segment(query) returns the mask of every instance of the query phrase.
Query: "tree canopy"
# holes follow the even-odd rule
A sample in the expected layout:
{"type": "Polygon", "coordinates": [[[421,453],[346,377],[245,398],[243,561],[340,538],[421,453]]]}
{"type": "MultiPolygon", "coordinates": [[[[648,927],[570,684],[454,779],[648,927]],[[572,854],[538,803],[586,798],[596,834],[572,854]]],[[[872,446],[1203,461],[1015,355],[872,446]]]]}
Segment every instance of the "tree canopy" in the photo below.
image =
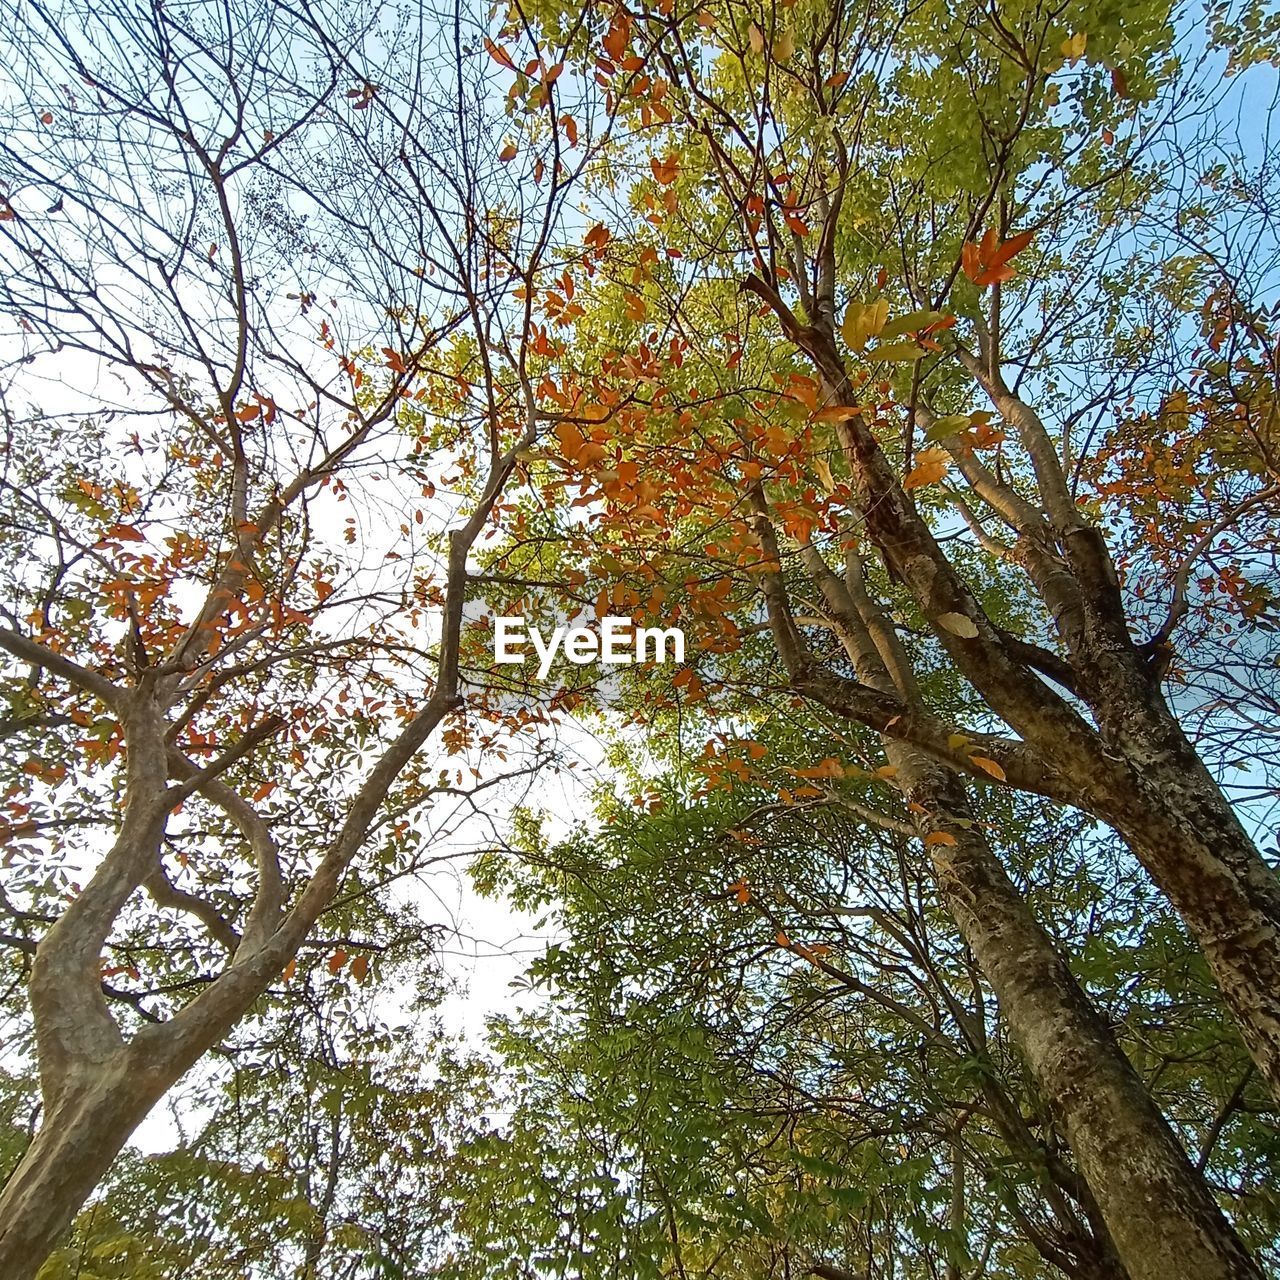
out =
{"type": "Polygon", "coordinates": [[[1275,840],[1280,509],[1277,175],[1270,145],[1280,23],[1262,4],[900,0],[465,6],[25,0],[5,43],[0,181],[5,434],[0,499],[4,874],[0,939],[10,951],[0,1277],[701,1277],[1259,1277],[1280,1258],[1276,1115],[1280,1100],[1280,897],[1275,840]],[[437,1024],[447,932],[433,905],[439,875],[465,861],[476,890],[540,916],[549,940],[521,983],[531,1006],[495,1019],[488,1044],[453,1043],[437,1024]],[[617,617],[686,633],[683,661],[604,668],[561,657],[546,677],[495,660],[496,616],[549,626],[617,617]],[[168,1095],[177,1130],[171,1151],[146,1157],[125,1144],[168,1095]],[[557,770],[600,766],[576,813],[552,800],[557,770]]]}

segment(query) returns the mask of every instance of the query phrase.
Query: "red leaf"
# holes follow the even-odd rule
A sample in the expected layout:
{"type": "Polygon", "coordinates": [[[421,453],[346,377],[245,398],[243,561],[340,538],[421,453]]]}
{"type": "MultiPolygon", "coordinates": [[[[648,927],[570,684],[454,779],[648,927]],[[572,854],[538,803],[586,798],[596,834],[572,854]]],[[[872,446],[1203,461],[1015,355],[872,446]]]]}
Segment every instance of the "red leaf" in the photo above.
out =
{"type": "Polygon", "coordinates": [[[328,962],[328,970],[331,975],[336,975],[346,963],[348,956],[344,949],[338,948],[331,956],[328,962]]]}

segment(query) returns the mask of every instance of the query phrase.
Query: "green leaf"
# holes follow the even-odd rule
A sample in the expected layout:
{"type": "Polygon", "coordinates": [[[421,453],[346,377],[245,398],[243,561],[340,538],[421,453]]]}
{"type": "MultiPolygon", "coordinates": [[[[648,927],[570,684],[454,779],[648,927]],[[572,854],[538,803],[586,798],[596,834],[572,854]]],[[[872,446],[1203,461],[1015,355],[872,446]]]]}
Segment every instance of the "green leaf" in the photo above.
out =
{"type": "Polygon", "coordinates": [[[886,324],[879,335],[884,339],[895,338],[908,333],[917,333],[946,318],[948,313],[932,310],[919,310],[905,315],[886,324]]]}
{"type": "Polygon", "coordinates": [[[950,414],[936,420],[932,426],[925,432],[925,440],[932,442],[948,438],[965,430],[970,424],[970,417],[966,414],[950,414]]]}
{"type": "Polygon", "coordinates": [[[922,347],[910,342],[903,341],[882,344],[868,353],[870,359],[879,361],[902,362],[911,362],[922,358],[926,353],[922,347]]]}

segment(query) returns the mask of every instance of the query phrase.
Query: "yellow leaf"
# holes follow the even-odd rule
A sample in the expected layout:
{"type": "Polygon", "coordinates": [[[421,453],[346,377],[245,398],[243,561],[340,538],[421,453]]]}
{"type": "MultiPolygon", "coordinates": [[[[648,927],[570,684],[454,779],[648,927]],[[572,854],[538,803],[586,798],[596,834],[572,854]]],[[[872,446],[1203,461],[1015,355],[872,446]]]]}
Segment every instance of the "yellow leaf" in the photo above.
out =
{"type": "Polygon", "coordinates": [[[979,630],[973,620],[966,615],[954,612],[948,612],[940,615],[936,620],[938,625],[944,629],[962,638],[969,639],[976,638],[979,634],[979,630]]]}
{"type": "Polygon", "coordinates": [[[834,478],[830,466],[825,459],[818,458],[812,463],[827,493],[831,494],[835,488],[834,478]]]}
{"type": "Polygon", "coordinates": [[[888,317],[888,301],[882,298],[874,303],[865,304],[857,302],[850,302],[842,327],[842,334],[847,344],[855,351],[863,351],[869,338],[877,336],[884,327],[888,317]]]}
{"type": "Polygon", "coordinates": [[[762,30],[754,23],[749,26],[748,37],[750,47],[753,53],[759,54],[763,51],[764,45],[764,38],[762,30]]]}
{"type": "Polygon", "coordinates": [[[1074,65],[1085,52],[1087,41],[1087,33],[1079,32],[1065,39],[1060,46],[1062,54],[1074,65]]]}
{"type": "Polygon", "coordinates": [[[917,310],[897,318],[885,326],[882,335],[886,339],[907,334],[917,334],[948,318],[948,313],[932,310],[917,310]]]}
{"type": "Polygon", "coordinates": [[[953,733],[949,735],[947,740],[949,749],[954,751],[958,751],[971,744],[971,740],[967,735],[958,733],[953,733]]]}
{"type": "Polygon", "coordinates": [[[895,777],[898,771],[897,767],[892,765],[886,765],[880,767],[875,770],[875,776],[883,780],[889,780],[895,777]]]}
{"type": "Polygon", "coordinates": [[[903,488],[910,490],[928,485],[940,481],[946,473],[950,464],[949,454],[942,448],[930,448],[918,453],[916,460],[916,465],[904,479],[903,488]]]}
{"type": "Polygon", "coordinates": [[[955,846],[957,842],[954,836],[946,832],[940,831],[934,831],[927,834],[924,839],[925,846],[955,846]]]}
{"type": "Polygon", "coordinates": [[[773,52],[777,61],[786,62],[793,56],[795,48],[794,34],[790,31],[785,31],[776,39],[773,52]]]}
{"type": "Polygon", "coordinates": [[[973,755],[968,758],[971,764],[985,772],[999,781],[1006,781],[1006,773],[1000,764],[994,760],[981,756],[973,755]]]}

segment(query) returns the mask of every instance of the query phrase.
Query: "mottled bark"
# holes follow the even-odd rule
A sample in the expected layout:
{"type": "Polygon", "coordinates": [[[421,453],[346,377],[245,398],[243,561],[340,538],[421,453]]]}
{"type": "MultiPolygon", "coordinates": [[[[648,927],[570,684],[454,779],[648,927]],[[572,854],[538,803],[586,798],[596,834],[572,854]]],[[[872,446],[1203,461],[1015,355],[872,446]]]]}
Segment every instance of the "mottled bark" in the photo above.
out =
{"type": "Polygon", "coordinates": [[[1187,739],[1156,688],[1139,671],[1123,669],[1088,685],[1108,744],[1124,761],[1127,785],[1109,785],[1104,770],[1079,781],[1092,789],[1093,810],[1117,830],[1179,913],[1199,947],[1260,1074],[1280,1101],[1280,879],[1264,862],[1222,792],[1187,739]]]}
{"type": "Polygon", "coordinates": [[[955,845],[930,845],[931,858],[943,899],[995,995],[1013,1036],[1027,1060],[1091,1190],[1126,1271],[1135,1280],[1165,1280],[1174,1275],[1191,1280],[1261,1275],[1111,1034],[977,828],[953,824],[969,817],[960,781],[941,767],[902,755],[899,766],[908,796],[935,816],[930,820],[956,839],[955,845]]]}
{"type": "MultiPolygon", "coordinates": [[[[1032,647],[996,629],[905,491],[870,426],[854,409],[836,425],[864,530],[889,573],[908,589],[952,663],[1019,738],[1009,742],[1008,781],[1088,811],[1116,829],[1181,915],[1200,948],[1262,1076],[1280,1101],[1280,880],[1264,861],[1163,700],[1153,659],[1129,634],[1122,594],[1105,539],[1077,513],[1047,452],[1044,429],[1030,409],[968,357],[1001,414],[1023,437],[1054,520],[1026,504],[1013,513],[1029,576],[1053,618],[1066,657],[1046,651],[1038,664],[1027,659],[1032,647]],[[1074,703],[1044,682],[1041,668],[1053,670],[1085,704],[1074,703]],[[957,616],[972,624],[972,636],[946,624],[957,616]]],[[[812,358],[828,403],[856,403],[832,334],[800,325],[775,291],[752,276],[747,285],[771,302],[789,336],[812,358]]],[[[902,700],[904,715],[878,705],[858,713],[872,727],[890,726],[925,750],[945,755],[922,719],[912,717],[908,690],[886,688],[902,700]]],[[[862,676],[853,687],[877,690],[862,676]]]]}
{"type": "MultiPolygon", "coordinates": [[[[963,778],[910,743],[885,736],[884,744],[897,786],[917,816],[943,900],[994,993],[1010,1029],[1070,1145],[1122,1265],[1133,1280],[1261,1278],[1258,1270],[1112,1035],[997,858],[970,809],[963,778]]],[[[811,547],[802,556],[858,677],[868,688],[914,701],[917,696],[908,655],[865,587],[859,557],[850,549],[843,578],[837,576],[811,547]]],[[[780,568],[761,577],[775,639],[791,673],[802,676],[810,659],[789,609],[778,548],[762,489],[755,492],[755,527],[765,559],[780,568]]]]}
{"type": "Polygon", "coordinates": [[[0,1280],[30,1280],[65,1234],[80,1207],[95,1188],[134,1129],[167,1088],[169,1081],[136,1062],[123,1050],[96,1068],[81,1073],[46,1110],[41,1127],[0,1194],[0,1280]]]}

